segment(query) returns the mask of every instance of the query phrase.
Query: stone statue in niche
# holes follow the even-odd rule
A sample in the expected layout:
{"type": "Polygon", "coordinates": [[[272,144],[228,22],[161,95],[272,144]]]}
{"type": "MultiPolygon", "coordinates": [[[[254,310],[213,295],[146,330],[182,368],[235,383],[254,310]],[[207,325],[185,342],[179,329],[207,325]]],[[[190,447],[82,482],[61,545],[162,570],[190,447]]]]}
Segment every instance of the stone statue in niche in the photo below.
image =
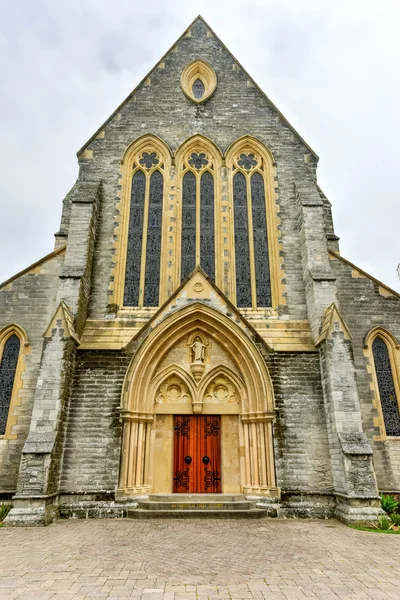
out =
{"type": "Polygon", "coordinates": [[[205,344],[203,344],[199,336],[197,336],[194,341],[195,342],[191,345],[192,353],[192,362],[197,363],[204,363],[205,357],[205,344]]]}
{"type": "Polygon", "coordinates": [[[197,384],[199,382],[204,372],[205,368],[205,350],[207,342],[203,337],[204,343],[200,336],[196,335],[192,344],[188,343],[191,353],[190,362],[191,360],[190,368],[193,376],[197,384]]]}

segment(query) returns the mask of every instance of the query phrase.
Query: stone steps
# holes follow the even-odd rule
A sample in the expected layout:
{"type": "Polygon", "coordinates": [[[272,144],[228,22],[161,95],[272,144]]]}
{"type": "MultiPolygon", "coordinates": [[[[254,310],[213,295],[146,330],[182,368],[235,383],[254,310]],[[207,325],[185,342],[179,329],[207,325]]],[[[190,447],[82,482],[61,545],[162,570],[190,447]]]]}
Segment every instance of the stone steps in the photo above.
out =
{"type": "Polygon", "coordinates": [[[221,510],[194,509],[188,510],[180,510],[176,509],[172,510],[150,510],[138,508],[127,511],[127,518],[136,519],[149,519],[162,518],[171,519],[194,518],[234,519],[247,518],[252,519],[271,516],[269,514],[269,510],[260,509],[256,508],[252,509],[232,510],[227,509],[221,510]]]}
{"type": "Polygon", "coordinates": [[[236,502],[155,502],[150,501],[146,502],[140,502],[140,508],[148,511],[157,510],[163,511],[172,510],[239,510],[246,510],[256,508],[256,503],[248,501],[236,502]]]}
{"type": "Polygon", "coordinates": [[[134,519],[173,518],[257,518],[276,516],[275,507],[267,505],[259,506],[255,500],[246,500],[245,495],[235,494],[156,494],[142,499],[138,500],[138,507],[127,509],[127,517],[134,519]]]}

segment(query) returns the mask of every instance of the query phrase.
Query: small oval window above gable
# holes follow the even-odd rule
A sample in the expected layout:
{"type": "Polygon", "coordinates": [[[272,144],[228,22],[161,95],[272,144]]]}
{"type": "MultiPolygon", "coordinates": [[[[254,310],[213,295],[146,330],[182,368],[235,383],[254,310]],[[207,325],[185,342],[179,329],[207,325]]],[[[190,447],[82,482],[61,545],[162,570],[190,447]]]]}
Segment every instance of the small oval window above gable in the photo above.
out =
{"type": "Polygon", "coordinates": [[[207,62],[200,60],[196,60],[187,66],[182,73],[181,78],[181,83],[182,89],[188,98],[194,102],[199,104],[205,102],[215,91],[217,83],[216,75],[214,70],[207,62]]]}

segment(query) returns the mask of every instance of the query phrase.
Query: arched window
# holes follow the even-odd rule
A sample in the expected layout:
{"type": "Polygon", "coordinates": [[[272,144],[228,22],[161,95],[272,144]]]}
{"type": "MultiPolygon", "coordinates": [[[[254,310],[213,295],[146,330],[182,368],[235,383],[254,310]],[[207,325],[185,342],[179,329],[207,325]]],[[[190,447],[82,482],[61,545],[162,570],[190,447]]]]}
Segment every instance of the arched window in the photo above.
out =
{"type": "Polygon", "coordinates": [[[215,280],[215,231],[216,227],[215,218],[215,162],[212,155],[207,149],[195,146],[186,151],[181,162],[182,186],[181,244],[180,263],[180,279],[182,283],[195,267],[199,264],[210,278],[215,280]]]}
{"type": "Polygon", "coordinates": [[[157,307],[159,303],[161,254],[164,189],[164,164],[159,154],[150,147],[137,156],[133,164],[129,218],[125,278],[123,305],[129,307],[157,307]]]}
{"type": "Polygon", "coordinates": [[[400,437],[400,425],[399,400],[396,388],[395,379],[396,374],[393,368],[389,350],[385,341],[378,335],[374,340],[372,344],[372,350],[380,401],[384,423],[387,436],[393,436],[400,437]]]}
{"type": "Polygon", "coordinates": [[[21,351],[21,338],[27,346],[26,337],[22,329],[20,334],[20,328],[16,329],[18,326],[11,326],[0,332],[0,436],[7,435],[10,433],[11,425],[15,423],[11,418],[12,406],[22,384],[21,379],[21,363],[20,359],[21,351]]]}
{"type": "Polygon", "coordinates": [[[252,309],[276,307],[285,303],[282,264],[282,259],[280,255],[277,209],[276,200],[277,196],[275,176],[275,166],[271,155],[265,146],[249,135],[237,141],[228,149],[226,159],[232,189],[233,229],[232,267],[233,271],[233,299],[238,307],[252,309]]]}
{"type": "Polygon", "coordinates": [[[252,152],[241,152],[236,158],[234,164],[233,187],[233,196],[236,280],[236,302],[238,307],[268,307],[272,305],[269,259],[264,175],[262,171],[264,167],[261,157],[252,152]]]}

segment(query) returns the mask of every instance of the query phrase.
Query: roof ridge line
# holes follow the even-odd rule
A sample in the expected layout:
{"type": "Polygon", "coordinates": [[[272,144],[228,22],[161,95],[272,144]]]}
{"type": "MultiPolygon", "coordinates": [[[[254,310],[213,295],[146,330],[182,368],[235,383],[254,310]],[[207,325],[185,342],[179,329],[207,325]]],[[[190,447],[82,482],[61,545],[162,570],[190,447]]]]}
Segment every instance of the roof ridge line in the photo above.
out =
{"type": "Polygon", "coordinates": [[[279,116],[300,140],[315,158],[318,162],[319,156],[291,124],[288,120],[267,95],[227,47],[221,39],[210,26],[200,13],[188,26],[177,39],[162,56],[152,68],[141,80],[138,84],[118,106],[86,142],[82,146],[76,153],[78,157],[103,129],[116,115],[121,108],[132,98],[135,93],[151,75],[163,61],[172,50],[185,36],[197,21],[201,20],[205,26],[209,29],[212,34],[218,41],[231,58],[235,61],[252,84],[265,98],[272,108],[277,112],[279,116]]]}

